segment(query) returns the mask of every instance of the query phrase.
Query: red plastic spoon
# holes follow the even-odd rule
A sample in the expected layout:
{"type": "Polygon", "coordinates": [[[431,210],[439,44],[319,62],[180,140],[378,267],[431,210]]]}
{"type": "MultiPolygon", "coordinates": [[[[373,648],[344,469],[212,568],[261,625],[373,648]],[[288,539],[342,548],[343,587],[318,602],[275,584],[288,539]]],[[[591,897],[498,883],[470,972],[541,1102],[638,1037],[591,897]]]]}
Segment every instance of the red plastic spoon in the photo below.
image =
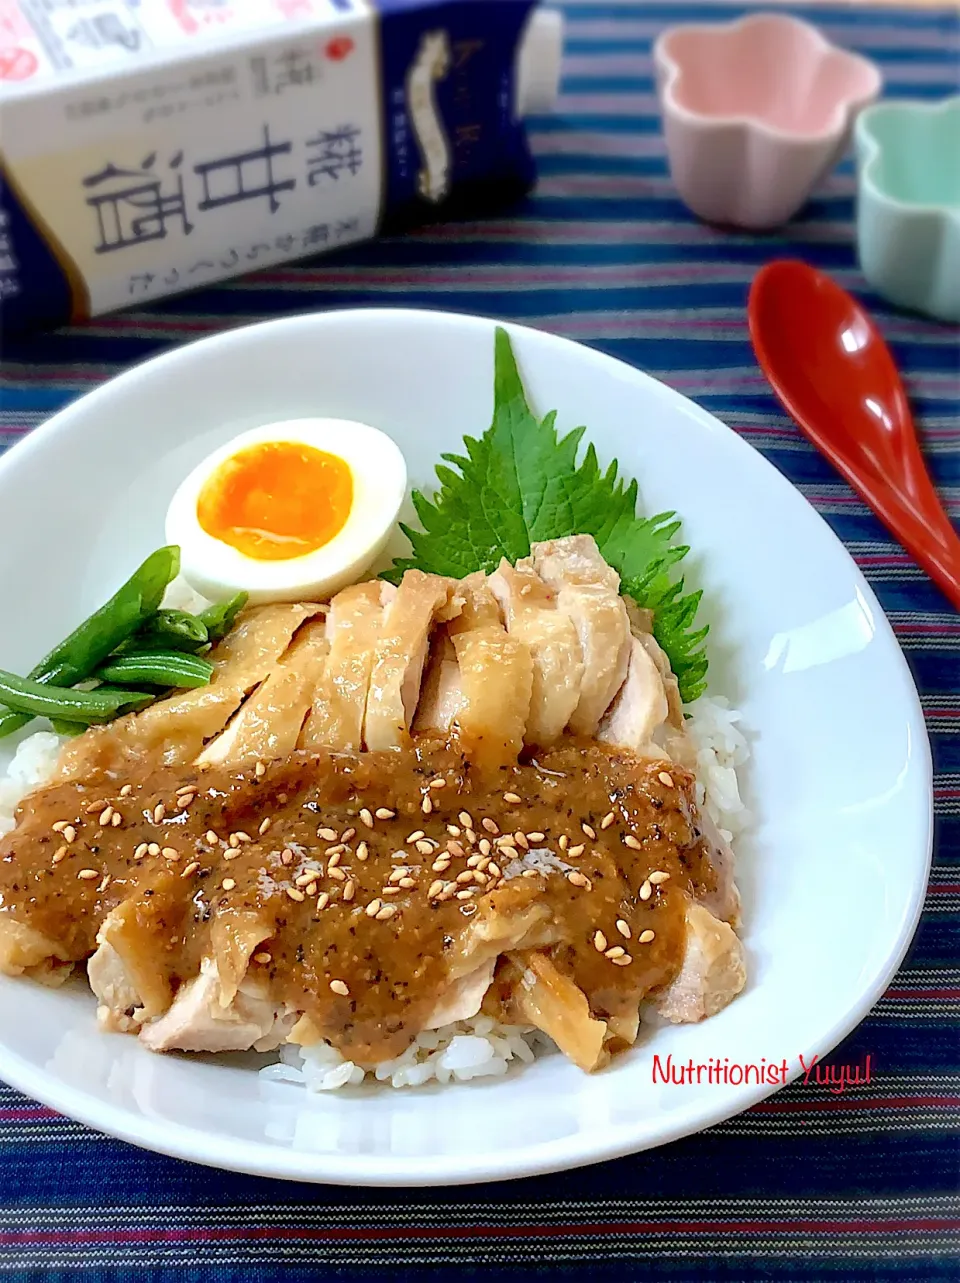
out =
{"type": "Polygon", "coordinates": [[[960,540],[935,493],[920,450],[906,396],[890,351],[868,315],[851,296],[827,276],[796,260],[779,260],[764,266],[753,280],[748,305],[750,334],[758,362],[781,402],[809,438],[833,464],[960,610],[960,540]]]}

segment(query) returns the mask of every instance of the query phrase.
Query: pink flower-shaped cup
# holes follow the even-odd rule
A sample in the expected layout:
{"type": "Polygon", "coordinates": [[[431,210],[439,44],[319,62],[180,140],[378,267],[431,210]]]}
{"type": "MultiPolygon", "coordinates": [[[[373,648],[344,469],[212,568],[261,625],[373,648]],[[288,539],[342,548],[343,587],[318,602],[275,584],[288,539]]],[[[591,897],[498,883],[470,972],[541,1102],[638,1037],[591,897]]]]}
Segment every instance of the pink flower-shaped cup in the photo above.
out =
{"type": "Polygon", "coordinates": [[[831,169],[845,150],[857,113],[878,96],[883,80],[873,62],[833,46],[811,25],[784,14],[760,13],[726,24],[681,25],[665,30],[655,43],[654,54],[667,150],[672,177],[681,197],[696,214],[710,222],[761,230],[782,225],[802,206],[819,180],[831,169]]]}

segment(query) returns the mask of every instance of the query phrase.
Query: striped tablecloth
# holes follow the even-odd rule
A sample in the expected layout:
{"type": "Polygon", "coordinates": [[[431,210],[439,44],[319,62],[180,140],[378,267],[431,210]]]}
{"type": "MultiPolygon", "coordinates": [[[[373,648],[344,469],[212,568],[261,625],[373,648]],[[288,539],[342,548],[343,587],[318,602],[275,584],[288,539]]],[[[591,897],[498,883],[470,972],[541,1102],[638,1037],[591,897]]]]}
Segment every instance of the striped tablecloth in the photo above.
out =
{"type": "MultiPolygon", "coordinates": [[[[6,345],[1,372],[0,449],[76,396],[146,356],[225,327],[304,310],[391,302],[497,314],[590,343],[665,380],[714,411],[780,468],[836,530],[873,585],[911,664],[926,710],[936,769],[937,845],[930,891],[918,935],[903,968],[871,1015],[830,1059],[839,1064],[873,1059],[873,1083],[838,1095],[799,1084],[698,1137],[602,1167],[508,1185],[420,1192],[365,1192],[284,1184],[212,1172],[109,1141],[0,1086],[0,1273],[27,1278],[249,1280],[331,1277],[413,1279],[446,1265],[494,1281],[542,1272],[557,1277],[705,1279],[943,1279],[960,1277],[960,1035],[960,617],[779,410],[753,360],[745,324],[746,291],[757,264],[787,252],[829,269],[872,307],[902,366],[936,481],[953,514],[960,512],[960,370],[956,331],[892,311],[867,290],[854,262],[850,164],[834,172],[799,219],[778,236],[725,235],[694,222],[672,194],[651,81],[650,41],[667,21],[735,16],[728,5],[569,3],[565,75],[559,111],[532,128],[542,176],[537,193],[520,212],[495,220],[438,228],[329,259],[276,270],[77,329],[6,345]]],[[[958,13],[816,7],[807,13],[834,39],[879,60],[892,95],[934,98],[958,89],[958,13]]]]}

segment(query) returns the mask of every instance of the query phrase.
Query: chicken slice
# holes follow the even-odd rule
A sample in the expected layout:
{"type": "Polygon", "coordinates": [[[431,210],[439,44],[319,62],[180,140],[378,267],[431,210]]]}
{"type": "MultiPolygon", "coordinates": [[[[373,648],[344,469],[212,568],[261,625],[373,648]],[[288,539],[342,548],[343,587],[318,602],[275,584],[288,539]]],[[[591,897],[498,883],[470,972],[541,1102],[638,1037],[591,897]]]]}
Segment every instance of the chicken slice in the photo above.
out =
{"type": "Polygon", "coordinates": [[[449,638],[445,638],[433,647],[427,664],[422,690],[413,725],[414,734],[437,733],[445,735],[449,733],[464,704],[459,665],[453,645],[449,638]]]}
{"type": "Polygon", "coordinates": [[[595,735],[599,722],[625,679],[630,653],[630,626],[625,604],[619,593],[620,577],[603,559],[591,535],[574,535],[531,545],[533,565],[542,580],[556,595],[557,609],[568,616],[576,629],[582,651],[583,675],[578,703],[568,723],[571,731],[587,736],[595,735]]]}
{"type": "Polygon", "coordinates": [[[713,891],[700,897],[700,902],[718,918],[736,928],[740,920],[740,895],[735,882],[735,857],[731,847],[705,809],[701,809],[698,821],[704,838],[710,849],[710,861],[716,876],[716,885],[713,891]]]}
{"type": "Polygon", "coordinates": [[[484,997],[492,982],[497,961],[496,957],[491,957],[488,961],[455,981],[441,995],[423,1027],[428,1030],[438,1029],[454,1022],[472,1018],[480,1011],[484,997]]]}
{"type": "Polygon", "coordinates": [[[68,779],[88,774],[100,767],[118,767],[131,758],[159,756],[163,765],[194,762],[208,739],[219,733],[250,691],[259,685],[271,672],[299,626],[324,608],[314,604],[284,604],[259,607],[244,612],[233,629],[209,655],[215,669],[210,684],[160,700],[140,713],[127,715],[103,727],[92,728],[65,746],[58,762],[58,779],[68,779]]]}
{"type": "Polygon", "coordinates": [[[743,946],[731,926],[717,918],[703,905],[690,900],[686,912],[687,933],[683,960],[679,974],[654,1000],[654,1005],[659,1014],[672,1023],[694,1023],[717,1013],[730,1003],[743,989],[746,978],[745,960],[743,946]]]}
{"type": "Polygon", "coordinates": [[[44,982],[59,983],[69,975],[72,968],[67,956],[57,941],[31,926],[4,916],[0,920],[0,973],[10,976],[29,975],[44,982]]]}
{"type": "Polygon", "coordinates": [[[546,955],[533,950],[510,954],[497,978],[511,985],[508,1012],[519,1023],[530,1024],[546,1033],[566,1056],[586,1072],[591,1072],[606,1062],[608,1055],[603,1046],[608,1033],[606,1022],[592,1017],[586,996],[570,977],[563,974],[546,955]]]}
{"type": "Polygon", "coordinates": [[[312,709],[301,738],[301,747],[311,750],[330,746],[345,751],[360,751],[363,721],[376,644],[383,622],[385,609],[396,594],[396,589],[384,581],[373,581],[350,586],[333,597],[327,617],[327,633],[330,649],[322,678],[314,694],[312,709]]]}
{"type": "Polygon", "coordinates": [[[120,954],[108,941],[103,940],[88,960],[87,969],[89,984],[98,1001],[97,1014],[98,1027],[105,1032],[130,1032],[138,1028],[142,1014],[143,1000],[120,954]]]}
{"type": "Polygon", "coordinates": [[[295,748],[323,671],[329,646],[325,621],[316,618],[304,624],[274,669],[258,689],[249,697],[224,731],[206,747],[198,759],[198,766],[232,765],[251,760],[271,761],[289,755],[295,748]]]}
{"type": "Polygon", "coordinates": [[[258,1051],[274,1050],[286,1039],[296,1020],[297,1013],[284,1010],[271,1001],[265,990],[252,981],[245,981],[229,1004],[223,1005],[220,979],[215,962],[210,958],[203,958],[198,976],[181,986],[171,1006],[162,1016],[141,1026],[139,1039],[152,1051],[182,1050],[191,1052],[258,1051]]]}
{"type": "Polygon", "coordinates": [[[405,573],[394,598],[385,611],[381,632],[376,645],[364,717],[363,736],[366,748],[373,751],[403,746],[408,740],[410,727],[419,698],[424,665],[427,656],[430,634],[434,621],[449,605],[455,581],[414,570],[405,573]]]}
{"type": "Polygon", "coordinates": [[[455,716],[461,744],[468,757],[483,769],[497,767],[516,760],[521,749],[529,715],[533,681],[533,664],[529,649],[523,642],[509,636],[501,620],[499,607],[482,574],[467,577],[459,586],[463,604],[461,615],[448,626],[456,656],[461,703],[455,716]]]}
{"type": "Polygon", "coordinates": [[[629,749],[640,756],[663,756],[660,750],[652,746],[654,734],[664,724],[669,712],[666,694],[658,668],[641,641],[633,638],[630,644],[630,655],[626,679],[600,724],[596,736],[598,741],[629,749]]]}
{"type": "Polygon", "coordinates": [[[533,665],[530,711],[524,738],[526,743],[545,746],[554,742],[566,727],[579,702],[583,673],[582,651],[576,630],[568,615],[558,610],[554,596],[526,560],[512,566],[503,558],[498,569],[488,579],[488,584],[503,612],[509,636],[529,647],[533,665]]]}

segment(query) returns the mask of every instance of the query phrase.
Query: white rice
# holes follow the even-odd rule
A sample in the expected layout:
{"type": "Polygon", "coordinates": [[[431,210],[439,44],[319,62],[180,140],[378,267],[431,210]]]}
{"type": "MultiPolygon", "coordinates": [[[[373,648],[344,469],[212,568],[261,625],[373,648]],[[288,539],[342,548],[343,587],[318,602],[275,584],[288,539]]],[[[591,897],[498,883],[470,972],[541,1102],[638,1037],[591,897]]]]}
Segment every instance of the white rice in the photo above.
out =
{"type": "MultiPolygon", "coordinates": [[[[288,1044],[280,1049],[280,1061],[260,1071],[265,1080],[297,1084],[313,1091],[328,1091],[369,1081],[387,1083],[396,1088],[415,1087],[434,1081],[444,1083],[505,1075],[512,1062],[528,1063],[553,1044],[537,1030],[499,1023],[483,1015],[421,1034],[402,1055],[370,1072],[345,1059],[333,1046],[323,1043],[304,1049],[288,1044]]],[[[741,799],[737,771],[749,758],[749,743],[739,727],[741,716],[723,697],[703,697],[687,707],[689,719],[687,728],[695,744],[698,801],[729,842],[745,829],[751,818],[741,799]]],[[[22,741],[5,775],[0,776],[0,837],[14,827],[14,810],[20,799],[51,776],[62,739],[49,731],[38,731],[22,741]]],[[[548,866],[556,857],[545,851],[534,853],[548,866]]],[[[191,609],[191,599],[184,592],[175,599],[191,609]]]]}

